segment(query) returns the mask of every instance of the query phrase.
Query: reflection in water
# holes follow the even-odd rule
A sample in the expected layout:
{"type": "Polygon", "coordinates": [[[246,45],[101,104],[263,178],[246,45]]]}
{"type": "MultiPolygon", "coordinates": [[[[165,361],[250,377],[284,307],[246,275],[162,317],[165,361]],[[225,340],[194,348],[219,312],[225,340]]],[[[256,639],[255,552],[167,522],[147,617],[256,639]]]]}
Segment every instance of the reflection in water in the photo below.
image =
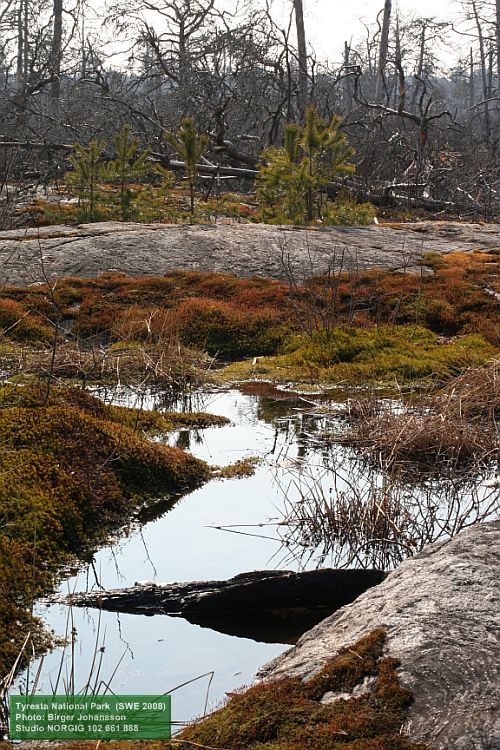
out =
{"type": "MultiPolygon", "coordinates": [[[[87,683],[93,692],[122,694],[153,695],[172,694],[172,715],[175,728],[217,707],[224,698],[226,693],[251,682],[257,667],[282,652],[287,645],[260,643],[244,637],[234,637],[192,624],[183,619],[163,615],[150,617],[80,609],[73,609],[69,617],[68,644],[65,649],[61,646],[48,654],[40,666],[40,660],[31,664],[29,692],[41,665],[37,692],[50,694],[57,685],[58,691],[65,694],[74,679],[76,692],[84,692],[87,683]],[[74,627],[74,638],[70,634],[74,627]]],[[[46,614],[58,633],[65,634],[68,617],[68,608],[54,604],[46,614]]],[[[26,674],[13,689],[17,693],[26,691],[26,674]]]]}
{"type": "Polygon", "coordinates": [[[213,613],[187,614],[185,617],[189,622],[233,636],[251,639],[258,642],[278,644],[295,644],[304,633],[332,613],[331,608],[327,607],[318,607],[314,608],[302,608],[275,610],[259,610],[258,615],[251,612],[240,612],[223,613],[219,615],[213,613]]]}
{"type": "Polygon", "coordinates": [[[179,430],[177,438],[175,442],[175,447],[185,450],[189,450],[191,445],[191,430],[179,430]]]}
{"type": "Polygon", "coordinates": [[[310,461],[291,467],[285,483],[281,485],[284,500],[283,515],[277,527],[290,560],[297,559],[306,566],[312,561],[319,566],[327,563],[335,567],[361,567],[387,570],[393,568],[405,558],[418,552],[428,543],[449,538],[477,522],[492,520],[500,514],[500,494],[498,484],[491,480],[496,467],[476,467],[474,471],[444,474],[440,471],[417,474],[395,465],[388,469],[383,466],[378,467],[351,451],[339,447],[322,454],[320,463],[310,461]]]}
{"type": "MultiPolygon", "coordinates": [[[[180,581],[226,579],[244,571],[279,568],[298,569],[328,566],[391,567],[432,538],[444,538],[478,519],[491,517],[499,512],[498,491],[486,475],[417,478],[387,471],[360,458],[353,450],[324,440],[324,434],[342,430],[341,417],[322,412],[323,400],[274,391],[269,395],[243,395],[237,391],[193,393],[179,401],[151,391],[140,393],[99,389],[98,395],[119,405],[187,411],[203,410],[228,417],[233,424],[201,431],[180,430],[166,439],[212,464],[223,466],[252,455],[262,455],[263,461],[252,478],[210,483],[181,500],[162,498],[142,511],[130,537],[100,550],[85,574],[62,585],[61,591],[131,586],[138,580],[180,581]]],[[[249,616],[245,622],[211,623],[234,636],[164,615],[151,617],[80,610],[71,613],[71,627],[75,627],[74,656],[77,666],[77,690],[89,673],[97,643],[102,676],[113,676],[113,689],[118,693],[162,693],[185,682],[190,684],[175,692],[174,720],[185,721],[204,712],[207,679],[191,684],[193,677],[214,673],[210,689],[211,708],[228,692],[250,681],[256,668],[285,649],[307,622],[287,632],[275,618],[266,618],[266,635],[249,616]],[[279,637],[280,643],[257,642],[279,637]]],[[[60,651],[48,655],[41,669],[39,689],[49,691],[62,662],[60,651]]],[[[66,631],[67,609],[55,604],[41,612],[58,635],[66,631]]],[[[64,675],[71,675],[71,649],[64,654],[64,675]]],[[[38,668],[36,664],[31,668],[31,678],[38,668]]]]}
{"type": "MultiPolygon", "coordinates": [[[[281,496],[276,520],[265,519],[267,528],[274,526],[273,537],[282,540],[282,554],[272,558],[282,566],[294,563],[303,568],[325,565],[343,567],[356,566],[389,569],[430,542],[448,538],[474,523],[496,517],[500,512],[499,484],[492,481],[496,467],[474,466],[470,471],[445,471],[437,465],[434,471],[420,472],[396,463],[369,460],[355,450],[335,443],[335,435],[344,435],[347,424],[345,408],[340,408],[327,396],[308,397],[263,383],[242,385],[243,396],[236,396],[239,420],[249,417],[241,405],[250,398],[253,405],[251,424],[265,423],[274,431],[272,443],[265,452],[281,496]]],[[[183,430],[176,434],[176,444],[196,451],[203,442],[205,433],[183,430]]],[[[178,408],[208,409],[214,393],[193,393],[190,398],[174,405],[178,408]]],[[[381,408],[395,412],[401,410],[401,402],[383,398],[377,402],[381,408]]],[[[269,538],[269,532],[262,533],[262,522],[257,525],[255,537],[269,538]]],[[[218,523],[217,528],[237,533],[237,527],[218,523]]],[[[240,528],[241,534],[251,534],[252,530],[240,528]]]]}

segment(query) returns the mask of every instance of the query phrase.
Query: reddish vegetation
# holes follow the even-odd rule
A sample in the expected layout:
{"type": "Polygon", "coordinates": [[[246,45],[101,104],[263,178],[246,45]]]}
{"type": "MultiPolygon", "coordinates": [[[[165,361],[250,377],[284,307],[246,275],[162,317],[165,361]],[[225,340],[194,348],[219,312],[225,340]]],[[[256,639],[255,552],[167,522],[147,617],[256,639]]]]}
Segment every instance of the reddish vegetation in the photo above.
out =
{"type": "MultiPolygon", "coordinates": [[[[499,256],[493,253],[467,253],[457,252],[444,256],[432,256],[425,260],[434,267],[434,275],[403,274],[380,271],[369,271],[340,279],[336,292],[338,301],[337,306],[341,316],[350,313],[355,322],[374,321],[385,323],[409,323],[423,325],[438,333],[448,335],[480,332],[494,345],[500,345],[499,310],[498,300],[484,289],[500,291],[499,256]]],[[[324,280],[318,279],[313,282],[313,286],[320,296],[325,294],[324,280]]]]}
{"type": "Polygon", "coordinates": [[[225,274],[174,271],[163,277],[144,277],[130,278],[118,273],[103,274],[97,279],[68,278],[58,282],[52,296],[44,287],[26,289],[4,288],[0,312],[0,326],[9,338],[29,342],[46,339],[54,329],[50,324],[60,318],[74,322],[73,335],[83,338],[100,334],[108,341],[156,341],[175,331],[183,344],[202,348],[226,358],[275,353],[289,332],[303,329],[304,324],[319,326],[348,323],[364,327],[376,324],[418,324],[444,336],[480,331],[494,345],[500,345],[498,301],[490,291],[500,291],[498,254],[492,253],[456,253],[445,256],[433,256],[425,260],[435,268],[432,275],[378,271],[366,271],[338,277],[314,279],[305,286],[293,288],[282,282],[261,278],[241,279],[225,274]]]}
{"type": "Polygon", "coordinates": [[[424,746],[413,742],[400,732],[412,699],[410,692],[399,685],[396,671],[397,661],[383,656],[385,632],[378,629],[342,651],[312,679],[303,683],[299,678],[287,678],[261,683],[244,692],[236,694],[226,706],[183,732],[175,746],[187,750],[197,747],[223,748],[227,750],[254,748],[261,750],[361,750],[424,750],[424,746]],[[320,702],[326,692],[349,693],[366,678],[371,678],[373,682],[370,692],[361,697],[338,701],[325,705],[320,702]]]}

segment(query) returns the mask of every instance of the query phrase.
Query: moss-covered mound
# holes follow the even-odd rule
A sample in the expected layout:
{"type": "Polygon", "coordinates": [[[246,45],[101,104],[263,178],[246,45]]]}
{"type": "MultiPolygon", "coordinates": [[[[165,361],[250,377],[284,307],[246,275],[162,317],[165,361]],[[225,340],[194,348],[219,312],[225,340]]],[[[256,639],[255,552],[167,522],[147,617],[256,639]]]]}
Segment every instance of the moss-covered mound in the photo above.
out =
{"type": "Polygon", "coordinates": [[[445,381],[469,367],[483,364],[494,357],[498,350],[478,334],[471,334],[444,341],[426,328],[411,326],[384,326],[361,328],[350,326],[340,326],[330,330],[316,331],[310,334],[290,337],[278,356],[248,360],[230,365],[220,372],[218,376],[223,381],[244,379],[267,380],[278,382],[304,382],[346,385],[362,385],[368,382],[391,384],[429,379],[445,381]]]}
{"type": "Polygon", "coordinates": [[[48,389],[44,386],[20,387],[9,384],[0,387],[0,408],[16,407],[35,408],[46,406],[74,407],[92,416],[129,427],[136,432],[143,432],[150,435],[161,435],[177,429],[186,428],[201,429],[228,424],[229,420],[225,417],[204,412],[179,412],[148,410],[107,404],[84,389],[76,387],[59,386],[48,389]]]}
{"type": "Polygon", "coordinates": [[[114,380],[186,385],[207,378],[207,370],[213,371],[213,358],[234,362],[244,358],[279,357],[271,362],[262,359],[254,369],[245,364],[227,373],[227,378],[267,377],[272,379],[303,382],[321,380],[325,383],[410,380],[437,374],[439,380],[455,375],[465,367],[483,363],[500,348],[498,293],[500,289],[498,253],[454,253],[444,256],[429,256],[425,261],[433,266],[433,274],[400,273],[378,270],[336,273],[314,278],[302,285],[262,278],[240,279],[228,274],[175,271],[161,277],[129,277],[121,273],[104,273],[96,279],[62,278],[53,289],[43,285],[27,288],[3,287],[0,305],[0,362],[8,374],[46,375],[49,371],[56,377],[83,380],[114,380]]]}
{"type": "Polygon", "coordinates": [[[233,696],[226,706],[183,732],[174,746],[184,750],[199,747],[223,748],[227,750],[345,750],[423,750],[424,746],[413,742],[401,734],[412,695],[399,685],[396,669],[398,662],[383,655],[385,632],[379,629],[342,651],[311,680],[303,682],[297,677],[264,682],[233,696]],[[358,697],[322,704],[321,700],[326,693],[349,693],[367,679],[371,679],[370,689],[358,697]]]}
{"type": "MultiPolygon", "coordinates": [[[[211,476],[209,467],[189,454],[146,439],[141,428],[142,415],[134,410],[107,407],[83,391],[52,389],[47,400],[44,389],[4,387],[0,393],[0,653],[0,676],[9,669],[30,626],[29,612],[34,598],[50,589],[61,566],[75,555],[83,555],[111,531],[131,519],[134,513],[147,499],[167,494],[175,497],[202,484],[211,476]]],[[[148,416],[146,428],[165,432],[169,422],[162,415],[148,416]]]]}

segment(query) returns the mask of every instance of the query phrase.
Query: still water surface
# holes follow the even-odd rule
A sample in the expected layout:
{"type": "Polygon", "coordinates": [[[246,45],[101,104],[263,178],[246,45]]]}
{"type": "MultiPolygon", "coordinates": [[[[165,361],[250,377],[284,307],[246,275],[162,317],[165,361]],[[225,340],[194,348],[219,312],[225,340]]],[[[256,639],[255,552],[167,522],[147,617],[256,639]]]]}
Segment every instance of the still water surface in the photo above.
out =
{"type": "MultiPolygon", "coordinates": [[[[285,560],[272,526],[259,528],[255,525],[279,519],[283,495],[282,484],[287,465],[295,460],[300,446],[284,424],[277,432],[272,419],[297,414],[301,399],[267,400],[266,420],[260,417],[264,400],[235,391],[206,394],[196,407],[231,419],[229,426],[179,433],[169,436],[168,442],[187,444],[193,454],[211,464],[226,465],[249,456],[260,456],[263,460],[253,477],[213,482],[182,498],[169,512],[95,554],[94,570],[87,568],[61,585],[61,592],[80,591],[96,587],[96,574],[103,588],[127,587],[141,580],[174,581],[225,579],[245,571],[282,568],[298,569],[298,563],[285,560]],[[238,525],[233,531],[222,531],[212,527],[238,525]]],[[[172,692],[172,715],[174,722],[184,722],[204,713],[208,695],[208,708],[212,709],[224,698],[225,692],[251,682],[256,668],[289,647],[279,643],[267,643],[226,635],[168,616],[131,615],[83,609],[41,605],[38,611],[57,636],[76,629],[74,658],[68,650],[56,649],[44,659],[38,691],[51,692],[63,662],[62,679],[69,684],[74,665],[76,691],[86,685],[95,649],[101,648],[102,667],[90,684],[95,687],[113,677],[111,687],[115,693],[161,694],[201,675],[211,674],[172,692]]],[[[113,402],[136,406],[129,392],[113,396],[113,402]]],[[[142,408],[150,408],[156,404],[153,397],[141,400],[142,408]]],[[[29,680],[36,673],[38,663],[30,667],[29,680]]],[[[61,680],[59,692],[65,691],[61,680]]]]}
{"type": "MultiPolygon", "coordinates": [[[[366,498],[385,498],[388,479],[349,449],[317,439],[319,430],[339,428],[339,419],[333,414],[326,418],[311,400],[275,391],[266,395],[232,391],[197,394],[188,410],[203,410],[228,417],[232,422],[227,426],[197,431],[184,430],[167,436],[168,444],[182,446],[211,465],[224,466],[251,455],[262,459],[253,477],[212,482],[179,500],[172,508],[96,553],[92,567],[86,568],[62,584],[60,592],[84,591],[100,585],[106,589],[128,587],[139,581],[175,582],[225,579],[249,570],[297,569],[325,564],[367,565],[369,550],[365,549],[353,559],[342,548],[332,562],[322,555],[315,522],[336,499],[344,496],[349,528],[360,529],[366,498]],[[291,553],[290,539],[298,540],[299,553],[303,538],[311,549],[298,560],[291,553]],[[298,531],[291,533],[290,514],[299,509],[298,531]],[[309,522],[302,523],[309,507],[309,522]]],[[[59,675],[58,693],[66,692],[73,679],[76,693],[88,683],[92,692],[104,692],[111,680],[110,689],[119,694],[172,694],[172,719],[178,727],[220,704],[227,692],[250,683],[257,668],[289,647],[285,643],[274,643],[262,622],[262,641],[228,635],[169,616],[130,615],[53,605],[37,608],[56,635],[75,632],[74,648],[58,648],[45,657],[36,691],[53,693],[59,675]]],[[[478,520],[486,506],[495,515],[500,507],[488,470],[481,476],[422,481],[412,474],[392,488],[391,500],[401,504],[400,521],[407,538],[422,533],[418,543],[450,533],[457,519],[461,522],[478,520]]],[[[161,401],[153,395],[136,396],[127,390],[98,395],[114,403],[145,408],[162,407],[161,401]]],[[[34,663],[22,679],[32,685],[39,663],[34,663]]],[[[375,527],[366,529],[371,546],[375,527]]]]}

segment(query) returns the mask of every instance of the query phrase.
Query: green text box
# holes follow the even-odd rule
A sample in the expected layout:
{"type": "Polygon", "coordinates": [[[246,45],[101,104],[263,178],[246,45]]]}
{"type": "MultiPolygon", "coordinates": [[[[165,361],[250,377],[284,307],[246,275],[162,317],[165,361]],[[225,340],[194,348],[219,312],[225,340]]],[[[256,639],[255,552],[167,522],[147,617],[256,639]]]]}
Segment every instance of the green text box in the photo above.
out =
{"type": "Polygon", "coordinates": [[[171,711],[170,696],[134,695],[91,695],[79,696],[57,695],[41,695],[27,696],[15,695],[10,697],[10,739],[62,740],[83,739],[171,739],[171,711]]]}

